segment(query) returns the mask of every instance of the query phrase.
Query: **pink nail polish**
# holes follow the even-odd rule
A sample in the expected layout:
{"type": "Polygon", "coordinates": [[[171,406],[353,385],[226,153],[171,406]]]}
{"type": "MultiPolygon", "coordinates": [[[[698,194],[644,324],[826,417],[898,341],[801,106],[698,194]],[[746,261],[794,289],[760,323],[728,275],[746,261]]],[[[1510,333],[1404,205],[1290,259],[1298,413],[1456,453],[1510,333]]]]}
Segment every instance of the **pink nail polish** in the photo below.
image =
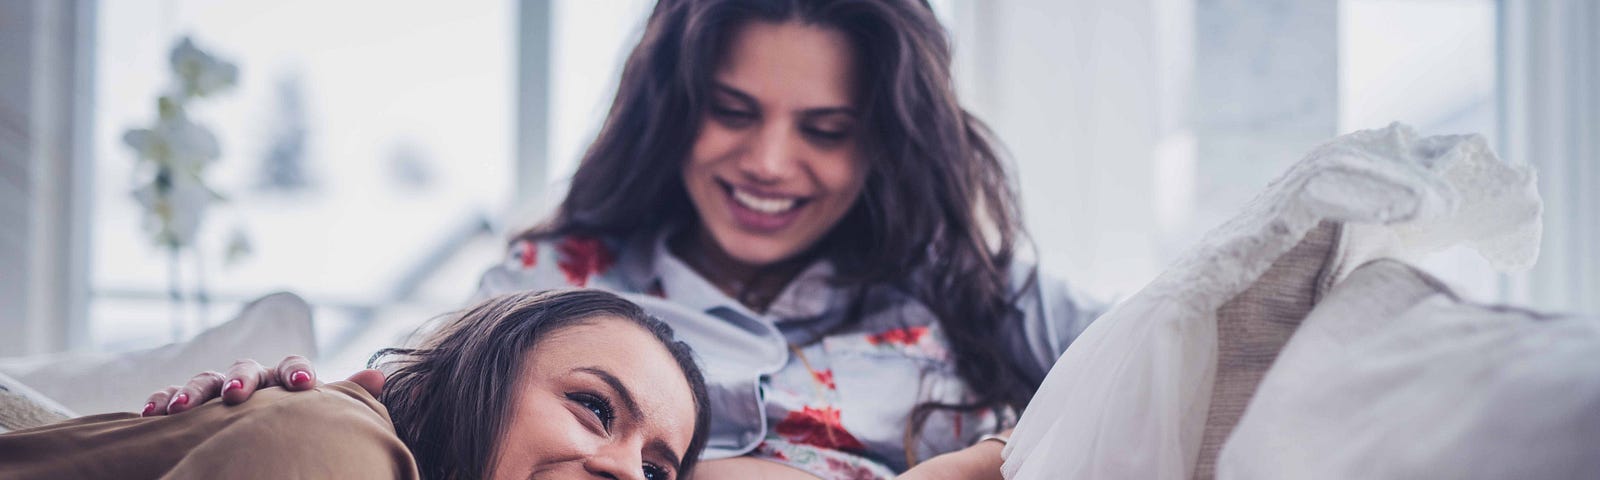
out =
{"type": "Polygon", "coordinates": [[[145,417],[149,416],[155,411],[156,405],[154,402],[148,402],[140,415],[145,417]]]}
{"type": "Polygon", "coordinates": [[[297,386],[302,386],[308,384],[310,381],[310,376],[308,372],[302,370],[300,371],[296,371],[292,373],[290,379],[291,383],[297,386]]]}
{"type": "Polygon", "coordinates": [[[239,389],[243,389],[242,380],[238,379],[234,379],[229,381],[223,390],[224,393],[230,390],[239,389]]]}
{"type": "Polygon", "coordinates": [[[173,399],[169,405],[168,409],[170,413],[174,407],[179,407],[184,406],[188,403],[189,397],[185,392],[184,394],[180,394],[173,399]]]}

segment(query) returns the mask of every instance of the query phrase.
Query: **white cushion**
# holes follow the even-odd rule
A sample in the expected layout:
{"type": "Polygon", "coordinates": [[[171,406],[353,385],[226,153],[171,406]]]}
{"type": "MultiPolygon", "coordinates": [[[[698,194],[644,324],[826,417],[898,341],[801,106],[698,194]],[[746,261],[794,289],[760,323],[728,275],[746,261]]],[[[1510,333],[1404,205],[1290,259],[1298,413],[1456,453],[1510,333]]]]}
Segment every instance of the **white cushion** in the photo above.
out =
{"type": "Polygon", "coordinates": [[[1546,315],[1512,308],[1480,305],[1461,300],[1436,280],[1400,262],[1378,261],[1359,268],[1333,290],[1304,321],[1270,370],[1218,458],[1218,479],[1376,479],[1447,478],[1451,479],[1600,478],[1600,346],[1600,319],[1546,315]]]}
{"type": "Polygon", "coordinates": [[[237,359],[252,358],[267,363],[294,354],[315,358],[316,352],[310,305],[292,293],[273,293],[247,304],[234,319],[205,331],[188,341],[150,349],[116,354],[80,353],[0,359],[0,374],[9,375],[79,414],[85,415],[121,411],[135,411],[141,408],[149,394],[164,386],[184,383],[195,374],[209,370],[224,371],[237,359]]]}

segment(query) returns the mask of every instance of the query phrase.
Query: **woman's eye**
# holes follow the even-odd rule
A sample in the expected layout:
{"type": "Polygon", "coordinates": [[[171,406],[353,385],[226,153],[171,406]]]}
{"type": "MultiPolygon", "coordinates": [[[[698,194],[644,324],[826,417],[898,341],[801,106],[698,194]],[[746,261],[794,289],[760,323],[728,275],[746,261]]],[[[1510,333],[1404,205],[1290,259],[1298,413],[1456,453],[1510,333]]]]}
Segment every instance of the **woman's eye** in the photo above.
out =
{"type": "Polygon", "coordinates": [[[805,128],[803,130],[806,135],[820,142],[830,143],[842,141],[849,137],[850,133],[848,130],[828,130],[816,128],[805,128]]]}
{"type": "Polygon", "coordinates": [[[598,419],[605,430],[609,431],[615,416],[614,411],[609,401],[601,397],[595,395],[584,393],[574,393],[566,395],[570,400],[575,402],[587,409],[598,419]]]}
{"type": "Polygon", "coordinates": [[[668,477],[666,470],[656,465],[646,463],[643,468],[643,472],[646,479],[651,480],[666,480],[668,477]]]}
{"type": "Polygon", "coordinates": [[[807,126],[799,131],[816,144],[820,146],[836,146],[847,139],[850,139],[850,130],[826,130],[826,128],[814,128],[814,126],[807,126]]]}
{"type": "Polygon", "coordinates": [[[728,108],[713,106],[711,110],[712,115],[720,122],[730,126],[740,126],[745,125],[755,120],[755,114],[751,112],[728,108]]]}

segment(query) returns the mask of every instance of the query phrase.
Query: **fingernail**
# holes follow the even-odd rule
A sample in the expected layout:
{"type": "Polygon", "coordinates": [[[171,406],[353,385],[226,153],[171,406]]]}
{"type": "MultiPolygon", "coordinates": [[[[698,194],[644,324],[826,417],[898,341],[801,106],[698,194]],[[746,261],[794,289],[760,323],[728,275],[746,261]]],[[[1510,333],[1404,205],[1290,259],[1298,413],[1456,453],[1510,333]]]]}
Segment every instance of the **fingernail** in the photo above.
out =
{"type": "Polygon", "coordinates": [[[223,390],[224,393],[230,390],[239,389],[243,389],[242,380],[238,379],[234,379],[229,381],[223,390]]]}
{"type": "Polygon", "coordinates": [[[168,408],[169,412],[175,407],[185,406],[189,400],[189,396],[185,393],[186,394],[180,394],[173,399],[170,404],[168,408]]]}
{"type": "Polygon", "coordinates": [[[296,371],[291,374],[290,382],[298,386],[308,384],[310,381],[310,376],[308,372],[302,370],[300,371],[296,371]]]}
{"type": "Polygon", "coordinates": [[[157,405],[153,402],[146,403],[146,405],[141,414],[141,416],[150,416],[154,411],[157,405]]]}

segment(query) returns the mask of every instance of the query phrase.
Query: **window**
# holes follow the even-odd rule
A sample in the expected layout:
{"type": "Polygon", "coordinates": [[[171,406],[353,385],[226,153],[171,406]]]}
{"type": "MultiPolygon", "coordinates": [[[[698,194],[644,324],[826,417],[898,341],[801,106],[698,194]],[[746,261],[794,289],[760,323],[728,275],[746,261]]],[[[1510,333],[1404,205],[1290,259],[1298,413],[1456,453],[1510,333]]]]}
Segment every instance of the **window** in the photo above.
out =
{"type": "Polygon", "coordinates": [[[319,339],[336,343],[349,327],[404,304],[425,306],[413,309],[432,316],[458,306],[473,291],[477,270],[500,255],[493,235],[472,235],[507,202],[511,191],[515,4],[504,0],[446,2],[324,1],[289,0],[263,3],[132,0],[98,3],[94,128],[89,327],[92,346],[103,351],[154,345],[226,320],[241,302],[281,289],[296,292],[316,306],[319,339]],[[169,85],[168,52],[185,35],[203,49],[239,66],[238,84],[232,91],[196,102],[189,115],[216,132],[223,157],[207,171],[207,181],[228,199],[208,211],[198,235],[199,254],[186,254],[176,266],[186,307],[174,311],[168,292],[169,257],[142,228],[143,212],[133,199],[135,154],[121,141],[125,130],[154,122],[157,94],[169,85]],[[247,239],[254,253],[230,264],[222,259],[236,229],[247,239]],[[469,268],[457,273],[439,256],[452,257],[473,241],[480,238],[469,268]],[[201,279],[211,301],[202,317],[190,296],[201,279]],[[421,282],[433,274],[450,276],[450,282],[421,282]]]}
{"type": "Polygon", "coordinates": [[[655,2],[651,0],[556,0],[551,7],[551,91],[560,93],[551,97],[550,113],[549,177],[562,185],[573,172],[584,151],[597,134],[614,96],[626,56],[642,35],[646,20],[655,2]]]}

